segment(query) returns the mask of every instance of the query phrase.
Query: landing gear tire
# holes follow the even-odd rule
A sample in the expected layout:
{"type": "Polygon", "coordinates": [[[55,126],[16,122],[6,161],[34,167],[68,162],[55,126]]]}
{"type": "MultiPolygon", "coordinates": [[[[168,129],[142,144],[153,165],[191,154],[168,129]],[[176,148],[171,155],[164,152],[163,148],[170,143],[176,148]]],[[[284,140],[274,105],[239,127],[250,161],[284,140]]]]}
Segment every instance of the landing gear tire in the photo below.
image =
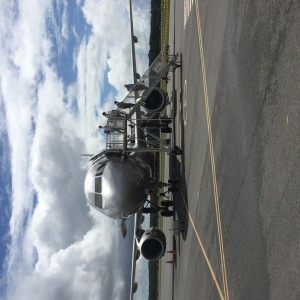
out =
{"type": "Polygon", "coordinates": [[[175,146],[173,152],[175,155],[182,155],[182,150],[177,146],[175,146]]]}
{"type": "Polygon", "coordinates": [[[168,208],[169,207],[173,206],[173,201],[167,200],[162,200],[161,202],[161,206],[168,208]]]}
{"type": "Polygon", "coordinates": [[[164,127],[166,128],[161,128],[161,132],[164,133],[172,133],[172,128],[168,127],[164,127]]]}
{"type": "Polygon", "coordinates": [[[173,211],[168,210],[164,210],[162,211],[161,212],[161,216],[166,217],[172,217],[174,213],[173,212],[173,211]]]}

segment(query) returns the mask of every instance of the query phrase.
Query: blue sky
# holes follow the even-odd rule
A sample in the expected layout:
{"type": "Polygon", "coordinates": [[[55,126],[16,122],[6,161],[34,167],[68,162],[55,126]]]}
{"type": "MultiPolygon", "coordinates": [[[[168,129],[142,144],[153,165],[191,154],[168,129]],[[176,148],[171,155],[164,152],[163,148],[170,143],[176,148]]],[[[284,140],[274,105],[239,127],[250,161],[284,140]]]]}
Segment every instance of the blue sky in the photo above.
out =
{"type": "MultiPolygon", "coordinates": [[[[0,0],[0,51],[1,55],[0,72],[0,205],[1,238],[0,251],[0,299],[123,299],[128,290],[128,260],[131,244],[130,233],[127,240],[121,240],[119,222],[107,218],[89,207],[84,199],[83,182],[89,163],[79,155],[85,153],[95,153],[104,148],[105,137],[96,130],[101,123],[101,113],[114,107],[114,100],[123,98],[127,92],[122,85],[132,81],[128,0],[76,0],[8,1],[0,0]]],[[[149,13],[150,1],[133,0],[135,33],[140,38],[136,48],[139,73],[143,73],[147,66],[149,38],[149,13]]],[[[138,268],[141,274],[137,299],[145,299],[146,288],[145,263],[139,262],[138,268]]]]}
{"type": "MultiPolygon", "coordinates": [[[[9,223],[10,209],[11,211],[9,199],[11,194],[11,180],[9,152],[7,149],[8,147],[8,138],[4,131],[1,135],[0,152],[1,167],[0,172],[0,203],[1,207],[0,214],[0,270],[1,275],[4,271],[4,264],[3,264],[5,257],[6,253],[6,249],[5,245],[9,243],[10,240],[7,234],[9,231],[9,223]]],[[[3,110],[1,113],[1,119],[3,119],[3,110]]]]}

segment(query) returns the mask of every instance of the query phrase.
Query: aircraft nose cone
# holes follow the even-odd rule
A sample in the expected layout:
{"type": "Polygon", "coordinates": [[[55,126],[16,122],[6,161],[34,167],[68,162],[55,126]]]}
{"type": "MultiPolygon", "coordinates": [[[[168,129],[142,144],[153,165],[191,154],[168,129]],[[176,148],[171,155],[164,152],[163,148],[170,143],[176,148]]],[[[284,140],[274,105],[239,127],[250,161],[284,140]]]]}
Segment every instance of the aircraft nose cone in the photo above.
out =
{"type": "Polygon", "coordinates": [[[120,159],[113,159],[108,162],[103,173],[103,184],[102,188],[103,206],[103,213],[114,218],[119,218],[126,217],[138,211],[143,205],[147,198],[147,193],[146,191],[151,172],[149,166],[138,160],[129,158],[129,159],[123,161],[120,159]]]}

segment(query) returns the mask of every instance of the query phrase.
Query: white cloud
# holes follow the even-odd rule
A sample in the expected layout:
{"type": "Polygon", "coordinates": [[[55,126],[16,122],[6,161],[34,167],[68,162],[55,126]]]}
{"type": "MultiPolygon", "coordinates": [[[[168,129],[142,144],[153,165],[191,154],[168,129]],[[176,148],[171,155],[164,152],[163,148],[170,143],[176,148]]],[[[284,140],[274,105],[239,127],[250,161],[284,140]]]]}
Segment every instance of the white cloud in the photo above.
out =
{"type": "MultiPolygon", "coordinates": [[[[87,0],[83,8],[87,22],[92,25],[94,35],[99,39],[99,47],[109,55],[108,64],[110,71],[108,77],[110,83],[116,87],[119,92],[120,99],[126,95],[124,84],[132,82],[131,52],[130,37],[129,10],[129,2],[121,0],[108,1],[102,0],[95,1],[91,0],[87,0]]],[[[136,46],[137,62],[137,70],[142,73],[147,69],[148,63],[149,31],[149,10],[142,7],[133,6],[134,28],[134,34],[139,37],[139,42],[136,46]]]]}
{"type": "Polygon", "coordinates": [[[63,8],[62,21],[61,36],[66,40],[68,39],[69,33],[69,28],[67,22],[68,22],[67,17],[68,4],[67,0],[64,0],[63,3],[63,8]]]}
{"type": "MultiPolygon", "coordinates": [[[[117,90],[120,98],[126,94],[123,84],[131,80],[130,36],[128,20],[128,8],[126,3],[120,0],[104,1],[86,1],[82,8],[86,19],[92,27],[92,34],[83,38],[80,45],[71,54],[74,59],[74,66],[77,70],[77,81],[66,86],[56,72],[56,66],[51,64],[55,55],[52,51],[64,51],[69,37],[74,31],[67,22],[67,14],[68,2],[63,0],[62,25],[55,23],[51,1],[21,1],[16,8],[8,1],[1,1],[0,24],[1,57],[0,72],[0,105],[4,108],[6,124],[2,127],[7,129],[11,151],[12,181],[12,213],[10,221],[10,234],[12,239],[7,260],[7,281],[9,288],[8,299],[100,299],[123,299],[126,284],[120,265],[124,264],[119,247],[123,247],[129,241],[120,241],[120,231],[117,223],[89,209],[84,199],[83,188],[86,163],[80,156],[81,153],[94,153],[104,147],[104,138],[95,130],[101,121],[97,116],[103,109],[101,94],[104,72],[109,65],[109,81],[117,90]],[[52,21],[57,45],[52,44],[53,40],[49,38],[45,19],[52,21]],[[39,202],[34,206],[35,194],[39,202]]],[[[148,43],[147,36],[141,33],[147,30],[146,22],[139,20],[137,34],[139,38],[138,50],[140,66],[146,67],[148,50],[141,60],[142,48],[148,43]]],[[[104,109],[109,109],[114,106],[112,101],[105,104],[104,109]]]]}
{"type": "Polygon", "coordinates": [[[98,45],[95,46],[107,55],[109,58],[107,62],[110,69],[109,76],[109,82],[122,92],[124,90],[123,86],[128,80],[128,73],[131,78],[130,59],[130,33],[127,8],[125,2],[121,0],[109,1],[110,2],[101,0],[97,1],[87,0],[84,5],[83,9],[87,22],[92,25],[94,37],[98,40],[98,45]]]}
{"type": "Polygon", "coordinates": [[[105,238],[102,229],[98,227],[91,230],[80,240],[66,248],[54,253],[46,266],[38,265],[32,275],[19,282],[19,286],[11,296],[11,299],[28,299],[23,296],[29,296],[33,299],[98,299],[97,295],[101,295],[101,290],[105,289],[104,282],[100,279],[110,266],[110,261],[106,259],[109,254],[111,244],[109,239],[106,245],[99,246],[99,242],[105,238]],[[102,264],[99,266],[99,261],[102,264]]]}
{"type": "MultiPolygon", "coordinates": [[[[32,212],[33,206],[32,200],[33,196],[33,191],[28,176],[30,146],[32,143],[32,121],[34,117],[34,105],[36,101],[35,91],[32,85],[35,80],[35,75],[38,71],[44,51],[44,44],[40,43],[43,33],[43,25],[41,21],[43,17],[44,10],[47,6],[39,7],[36,4],[32,6],[32,10],[28,10],[24,0],[18,10],[14,7],[1,4],[3,8],[1,18],[1,41],[5,41],[1,50],[2,61],[0,69],[1,75],[1,88],[2,100],[1,105],[5,106],[6,122],[6,126],[11,150],[12,197],[11,205],[12,211],[10,222],[11,238],[12,236],[10,256],[8,260],[8,271],[12,270],[22,256],[20,252],[19,245],[22,241],[24,236],[23,229],[24,223],[28,215],[32,212]],[[27,22],[27,20],[21,12],[23,9],[30,19],[35,19],[31,22],[27,22]],[[33,13],[39,11],[37,18],[33,18],[33,13]],[[9,24],[9,27],[5,28],[5,24],[9,24]],[[16,14],[18,18],[14,21],[16,14]]],[[[28,265],[24,261],[25,269],[28,265]]]]}

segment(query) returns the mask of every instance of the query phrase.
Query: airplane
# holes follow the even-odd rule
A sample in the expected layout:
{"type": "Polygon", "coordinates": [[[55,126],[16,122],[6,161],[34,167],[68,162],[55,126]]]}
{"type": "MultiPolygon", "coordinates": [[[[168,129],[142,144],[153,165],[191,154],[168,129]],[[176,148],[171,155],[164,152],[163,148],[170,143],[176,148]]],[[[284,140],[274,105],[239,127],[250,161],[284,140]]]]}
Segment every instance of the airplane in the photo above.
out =
{"type": "Polygon", "coordinates": [[[164,217],[173,217],[173,211],[169,208],[174,204],[169,200],[164,200],[161,205],[144,206],[150,203],[150,195],[159,188],[167,187],[170,192],[175,192],[178,188],[178,179],[171,179],[165,183],[154,177],[154,158],[155,152],[167,152],[181,155],[181,150],[172,144],[171,139],[160,139],[159,130],[167,134],[171,134],[172,130],[170,126],[173,122],[172,118],[160,115],[168,103],[167,94],[156,85],[166,73],[178,63],[177,56],[169,56],[167,61],[164,54],[159,55],[142,77],[137,73],[135,51],[136,38],[133,31],[132,6],[131,0],[129,0],[131,33],[131,48],[134,82],[122,104],[134,100],[134,105],[128,105],[129,113],[121,106],[109,114],[107,124],[107,144],[105,149],[91,158],[92,164],[87,173],[84,184],[85,197],[90,205],[108,217],[121,220],[121,236],[126,237],[126,219],[134,214],[134,225],[135,239],[133,243],[131,285],[131,300],[137,288],[135,277],[136,261],[141,254],[146,259],[150,261],[158,260],[164,255],[166,248],[166,236],[159,228],[152,227],[146,230],[141,228],[144,213],[160,213],[164,217]]]}

